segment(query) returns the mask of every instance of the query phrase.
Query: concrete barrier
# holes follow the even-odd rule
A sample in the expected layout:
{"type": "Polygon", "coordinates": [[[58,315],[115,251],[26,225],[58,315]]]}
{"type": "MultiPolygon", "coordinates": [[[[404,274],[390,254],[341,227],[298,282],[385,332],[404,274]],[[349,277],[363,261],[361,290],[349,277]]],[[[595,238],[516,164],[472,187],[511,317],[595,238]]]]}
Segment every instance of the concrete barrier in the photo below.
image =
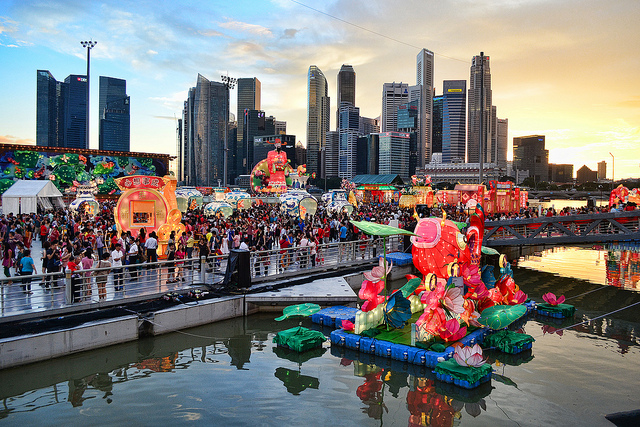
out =
{"type": "Polygon", "coordinates": [[[8,338],[0,340],[0,369],[17,366],[29,363],[46,360],[52,358],[134,340],[138,339],[138,316],[133,315],[107,320],[87,323],[73,328],[50,332],[8,338]]]}

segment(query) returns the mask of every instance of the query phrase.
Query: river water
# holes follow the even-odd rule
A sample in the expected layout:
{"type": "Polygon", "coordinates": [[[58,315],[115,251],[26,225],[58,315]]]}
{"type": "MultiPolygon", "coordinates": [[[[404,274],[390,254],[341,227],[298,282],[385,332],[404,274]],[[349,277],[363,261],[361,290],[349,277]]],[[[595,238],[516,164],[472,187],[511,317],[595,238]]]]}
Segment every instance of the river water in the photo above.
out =
{"type": "MultiPolygon", "coordinates": [[[[536,426],[612,425],[603,417],[610,413],[640,409],[640,376],[636,373],[640,362],[640,304],[611,314],[606,314],[640,302],[640,293],[624,286],[607,286],[606,264],[611,252],[616,253],[618,261],[625,258],[620,249],[603,250],[577,249],[546,251],[519,260],[513,274],[517,284],[536,301],[547,291],[565,295],[577,308],[576,319],[562,321],[532,316],[521,329],[536,339],[532,350],[520,355],[488,354],[495,372],[490,384],[471,391],[439,383],[428,369],[324,345],[321,350],[302,354],[291,354],[274,347],[272,340],[276,332],[297,325],[296,321],[274,322],[274,314],[262,314],[218,323],[17,368],[0,371],[0,422],[9,425],[203,425],[330,426],[505,425],[536,426]],[[586,320],[592,321],[566,330],[561,329],[586,320]]],[[[303,325],[314,328],[308,319],[303,325]]]]}

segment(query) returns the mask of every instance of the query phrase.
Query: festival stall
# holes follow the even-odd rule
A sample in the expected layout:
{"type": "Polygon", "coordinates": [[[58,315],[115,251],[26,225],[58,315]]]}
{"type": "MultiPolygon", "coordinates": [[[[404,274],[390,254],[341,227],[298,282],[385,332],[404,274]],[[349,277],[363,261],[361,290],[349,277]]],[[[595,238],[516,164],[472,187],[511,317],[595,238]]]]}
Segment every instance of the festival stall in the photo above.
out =
{"type": "Polygon", "coordinates": [[[399,175],[389,174],[383,175],[356,175],[351,181],[354,185],[355,193],[358,199],[366,203],[387,203],[398,202],[401,195],[398,187],[404,185],[402,179],[399,175]]]}
{"type": "Polygon", "coordinates": [[[176,179],[172,176],[159,177],[139,176],[135,175],[116,179],[115,182],[122,191],[114,210],[114,214],[117,230],[119,234],[126,231],[131,231],[133,236],[137,236],[143,227],[148,235],[154,230],[158,237],[158,253],[162,254],[172,230],[178,236],[185,231],[185,226],[181,223],[182,215],[178,207],[176,197],[176,179]]]}
{"type": "Polygon", "coordinates": [[[435,195],[433,190],[431,186],[431,178],[429,175],[425,176],[421,176],[413,175],[411,178],[412,185],[411,189],[415,199],[415,204],[425,205],[431,207],[433,207],[436,201],[435,195]]]}

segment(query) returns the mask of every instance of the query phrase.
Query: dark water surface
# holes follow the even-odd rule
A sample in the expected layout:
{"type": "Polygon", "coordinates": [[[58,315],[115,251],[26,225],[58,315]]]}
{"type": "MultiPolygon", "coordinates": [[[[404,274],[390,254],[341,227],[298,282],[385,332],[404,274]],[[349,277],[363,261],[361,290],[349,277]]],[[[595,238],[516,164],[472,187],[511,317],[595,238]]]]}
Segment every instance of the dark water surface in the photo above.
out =
{"type": "MultiPolygon", "coordinates": [[[[437,382],[429,369],[335,348],[326,343],[322,350],[300,355],[275,348],[271,341],[276,332],[297,325],[296,321],[275,322],[273,314],[262,314],[214,324],[0,372],[0,422],[9,425],[166,425],[187,424],[232,426],[236,425],[305,426],[380,426],[435,425],[612,426],[603,416],[610,413],[640,409],[640,358],[639,335],[640,304],[571,329],[560,329],[639,302],[639,292],[519,267],[514,272],[516,283],[536,301],[547,291],[565,295],[577,308],[576,319],[561,321],[531,317],[521,329],[536,338],[532,351],[519,355],[488,354],[495,371],[491,384],[470,391],[437,382]]],[[[592,268],[587,260],[582,269],[592,268]]],[[[309,319],[303,325],[314,328],[309,319]]]]}

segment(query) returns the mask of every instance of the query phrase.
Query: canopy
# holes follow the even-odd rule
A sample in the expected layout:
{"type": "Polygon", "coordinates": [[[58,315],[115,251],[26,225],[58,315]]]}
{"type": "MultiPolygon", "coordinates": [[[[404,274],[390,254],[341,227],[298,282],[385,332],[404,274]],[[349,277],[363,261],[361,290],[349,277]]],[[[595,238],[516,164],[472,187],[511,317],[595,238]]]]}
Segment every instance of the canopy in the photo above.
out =
{"type": "Polygon", "coordinates": [[[3,211],[4,214],[37,213],[37,207],[39,206],[44,210],[56,208],[64,208],[64,203],[62,198],[62,194],[50,180],[19,180],[3,193],[2,197],[3,211]]]}

